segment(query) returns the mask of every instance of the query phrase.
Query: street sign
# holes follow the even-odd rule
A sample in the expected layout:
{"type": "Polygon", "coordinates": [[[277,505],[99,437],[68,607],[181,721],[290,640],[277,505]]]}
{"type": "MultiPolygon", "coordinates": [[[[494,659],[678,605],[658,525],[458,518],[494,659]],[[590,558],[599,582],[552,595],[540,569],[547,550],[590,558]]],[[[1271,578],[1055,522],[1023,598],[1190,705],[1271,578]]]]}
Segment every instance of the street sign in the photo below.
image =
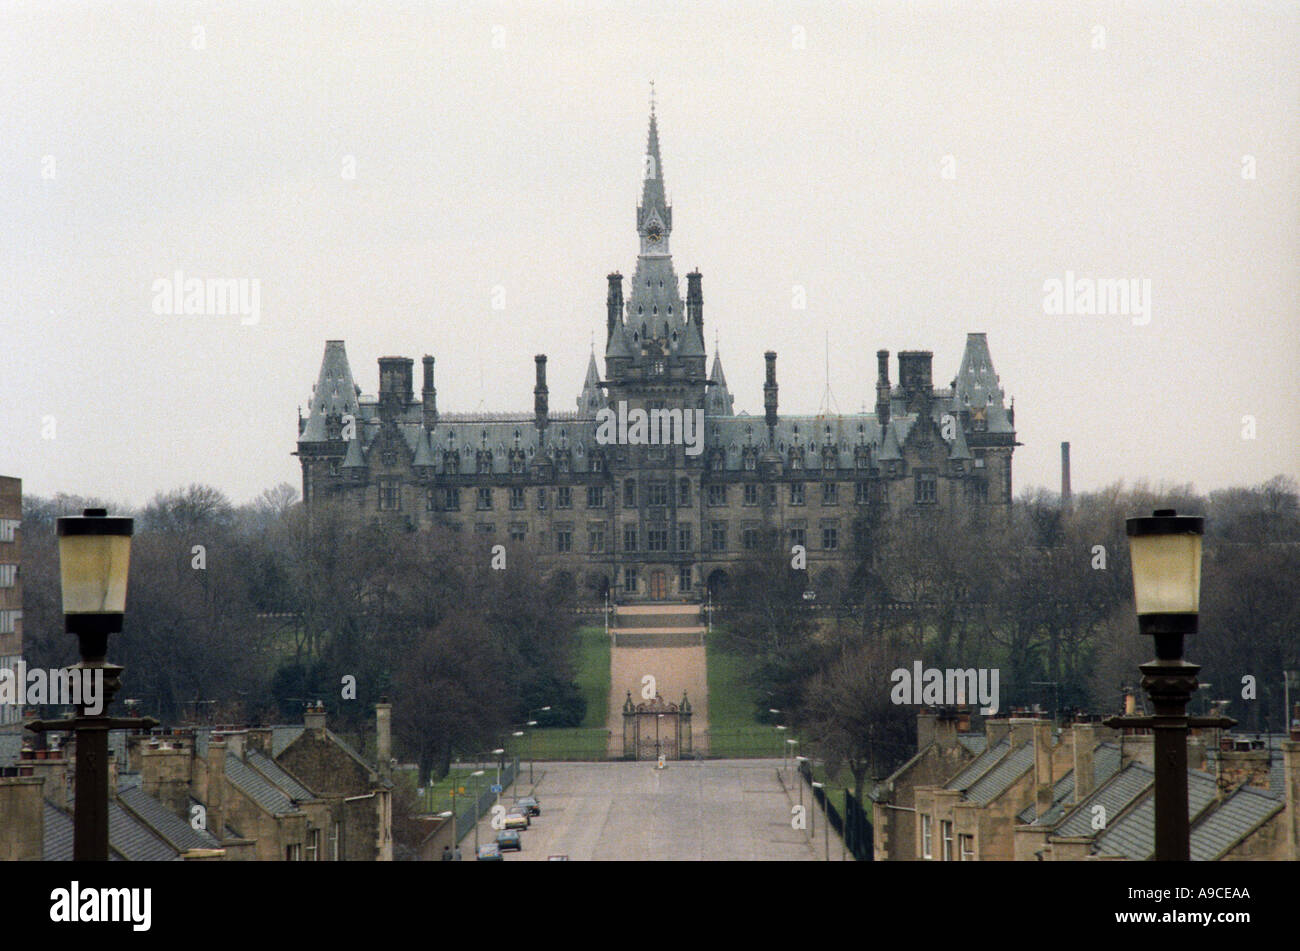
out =
{"type": "Polygon", "coordinates": [[[494,783],[491,787],[491,792],[495,794],[500,794],[503,790],[502,785],[494,783]]]}

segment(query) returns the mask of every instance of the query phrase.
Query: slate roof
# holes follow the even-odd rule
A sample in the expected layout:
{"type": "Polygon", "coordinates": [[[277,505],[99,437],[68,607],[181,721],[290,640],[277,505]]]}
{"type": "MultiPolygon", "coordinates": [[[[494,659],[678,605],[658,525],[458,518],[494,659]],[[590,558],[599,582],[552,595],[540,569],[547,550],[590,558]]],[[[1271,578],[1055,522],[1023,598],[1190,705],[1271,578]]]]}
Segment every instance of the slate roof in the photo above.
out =
{"type": "Polygon", "coordinates": [[[299,811],[285,792],[248,765],[232,752],[226,752],[225,776],[232,784],[246,795],[272,814],[277,815],[292,813],[299,811]]]}
{"type": "Polygon", "coordinates": [[[1130,763],[1097,789],[1067,815],[1054,831],[1056,836],[1091,836],[1094,831],[1092,827],[1094,805],[1101,805],[1106,816],[1112,819],[1152,786],[1154,774],[1150,768],[1138,763],[1130,763]]]}
{"type": "Polygon", "coordinates": [[[139,787],[123,790],[119,788],[118,798],[125,807],[177,851],[206,848],[220,848],[220,842],[206,830],[197,830],[188,822],[168,810],[156,799],[147,795],[139,787]]]}
{"type": "Polygon", "coordinates": [[[1013,784],[1034,767],[1035,752],[1033,742],[1024,744],[1000,760],[965,791],[965,798],[980,805],[986,805],[1000,796],[1013,784]]]}
{"type": "Polygon", "coordinates": [[[317,383],[313,386],[309,409],[308,422],[300,438],[305,441],[322,441],[326,439],[326,416],[332,414],[342,415],[348,413],[356,415],[358,411],[357,389],[352,376],[342,340],[331,340],[327,342],[317,383]]]}
{"type": "MultiPolygon", "coordinates": [[[[1093,846],[1093,853],[1105,855],[1121,855],[1132,860],[1144,861],[1152,857],[1155,851],[1154,834],[1154,795],[1152,791],[1130,812],[1111,824],[1098,837],[1093,846]]],[[[1216,783],[1213,777],[1203,772],[1188,770],[1188,814],[1194,821],[1215,799],[1216,783]]]]}
{"type": "Polygon", "coordinates": [[[1243,785],[1216,809],[1193,828],[1190,837],[1190,856],[1193,861],[1213,861],[1238,843],[1259,825],[1285,808],[1284,802],[1260,790],[1243,785]]]}
{"type": "Polygon", "coordinates": [[[965,790],[993,767],[1010,749],[1010,740],[1004,737],[997,743],[983,752],[971,763],[945,784],[947,789],[954,790],[965,790]]]}
{"type": "MultiPolygon", "coordinates": [[[[1031,804],[1016,817],[1021,824],[1053,825],[1063,817],[1068,807],[1068,800],[1074,795],[1075,781],[1075,773],[1073,768],[1054,784],[1053,802],[1050,808],[1040,817],[1036,818],[1036,804],[1031,804]]],[[[1094,751],[1093,758],[1094,790],[1111,778],[1119,769],[1121,758],[1120,747],[1111,743],[1102,743],[1094,751]]]]}
{"type": "Polygon", "coordinates": [[[983,753],[987,748],[987,736],[983,734],[966,733],[957,735],[957,741],[969,751],[977,756],[983,753]]]}
{"type": "Polygon", "coordinates": [[[249,749],[247,753],[247,763],[287,794],[294,801],[305,801],[317,798],[316,794],[302,784],[273,760],[259,751],[249,749]]]}
{"type": "MultiPolygon", "coordinates": [[[[115,800],[109,803],[109,824],[110,860],[153,861],[173,861],[179,859],[179,853],[115,800]]],[[[43,857],[44,861],[73,861],[74,823],[71,814],[54,806],[47,800],[44,804],[44,830],[43,857]]]]}

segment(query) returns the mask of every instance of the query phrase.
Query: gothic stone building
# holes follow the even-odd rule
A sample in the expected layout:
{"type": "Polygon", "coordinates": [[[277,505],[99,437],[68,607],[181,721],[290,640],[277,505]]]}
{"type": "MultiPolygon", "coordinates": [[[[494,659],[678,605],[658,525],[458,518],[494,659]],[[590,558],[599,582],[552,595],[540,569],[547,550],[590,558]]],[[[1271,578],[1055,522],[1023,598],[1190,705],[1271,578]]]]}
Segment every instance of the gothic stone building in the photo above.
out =
{"type": "Polygon", "coordinates": [[[437,409],[433,356],[424,356],[420,399],[413,392],[413,359],[380,357],[378,397],[365,397],[352,376],[342,340],[328,341],[306,419],[300,412],[298,448],[306,504],[342,496],[366,517],[390,520],[412,531],[439,523],[497,544],[544,552],[549,566],[569,570],[584,591],[609,591],[620,601],[692,598],[725,581],[729,567],[763,545],[805,546],[812,586],[832,594],[853,557],[854,530],[868,513],[892,517],[935,507],[1006,506],[1011,501],[1015,406],[1006,407],[984,333],[969,333],[960,367],[949,389],[933,387],[930,351],[900,351],[897,384],[890,381],[889,352],[878,350],[875,413],[795,416],[779,414],[776,353],[767,351],[763,415],[736,414],[718,355],[706,373],[702,276],[688,273],[684,300],[669,249],[674,214],[666,201],[656,117],[651,110],[645,180],[635,222],[641,248],[626,298],[622,274],[608,275],[604,380],[592,354],[575,412],[551,412],[544,355],[537,355],[533,413],[443,414],[437,409]],[[623,402],[631,410],[704,410],[704,445],[639,445],[598,440],[598,414],[623,402]]]}

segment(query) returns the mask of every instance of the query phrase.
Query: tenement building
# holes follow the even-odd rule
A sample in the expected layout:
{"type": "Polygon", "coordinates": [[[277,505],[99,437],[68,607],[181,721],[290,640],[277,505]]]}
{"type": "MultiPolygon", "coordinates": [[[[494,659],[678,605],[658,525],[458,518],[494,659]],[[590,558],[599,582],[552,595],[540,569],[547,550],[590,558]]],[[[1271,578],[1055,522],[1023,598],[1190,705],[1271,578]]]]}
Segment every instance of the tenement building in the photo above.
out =
{"type": "Polygon", "coordinates": [[[349,510],[412,530],[441,525],[506,546],[525,544],[571,574],[583,589],[625,601],[691,598],[724,582],[737,561],[762,548],[804,546],[813,586],[832,596],[853,562],[855,532],[872,517],[1010,504],[1015,406],[1006,406],[984,333],[968,333],[960,368],[947,389],[933,386],[931,351],[901,351],[897,358],[897,381],[891,381],[889,351],[878,351],[874,413],[796,416],[778,413],[777,354],[767,351],[762,414],[736,413],[718,354],[707,368],[702,275],[688,273],[684,299],[670,252],[674,213],[666,199],[656,115],[651,111],[643,188],[635,223],[641,249],[629,284],[620,273],[608,274],[604,379],[592,354],[574,412],[551,411],[545,355],[538,355],[532,413],[441,413],[437,404],[433,356],[423,356],[420,398],[414,393],[413,358],[380,357],[378,397],[366,397],[355,383],[341,339],[328,341],[306,417],[299,413],[297,455],[302,466],[303,496],[309,508],[329,498],[347,501],[349,510]]]}

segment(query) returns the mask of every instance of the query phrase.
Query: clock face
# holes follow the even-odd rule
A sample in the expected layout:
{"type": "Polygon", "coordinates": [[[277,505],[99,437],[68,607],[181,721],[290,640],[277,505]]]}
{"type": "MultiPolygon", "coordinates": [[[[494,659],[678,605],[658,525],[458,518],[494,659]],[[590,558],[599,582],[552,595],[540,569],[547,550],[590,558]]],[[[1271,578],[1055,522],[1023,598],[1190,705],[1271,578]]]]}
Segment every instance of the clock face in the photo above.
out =
{"type": "Polygon", "coordinates": [[[647,232],[647,238],[651,244],[658,243],[661,239],[663,235],[662,230],[658,224],[656,224],[651,226],[647,232]]]}

